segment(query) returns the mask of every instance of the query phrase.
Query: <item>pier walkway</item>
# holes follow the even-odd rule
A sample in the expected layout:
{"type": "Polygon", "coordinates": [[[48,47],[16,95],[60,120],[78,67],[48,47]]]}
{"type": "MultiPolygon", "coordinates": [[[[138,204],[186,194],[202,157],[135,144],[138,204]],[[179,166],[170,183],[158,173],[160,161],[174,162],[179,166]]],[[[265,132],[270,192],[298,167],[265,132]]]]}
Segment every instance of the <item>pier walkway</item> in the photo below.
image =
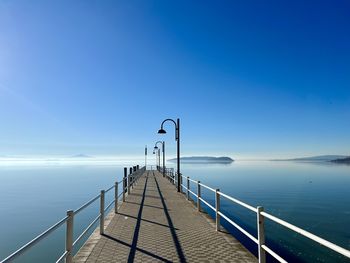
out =
{"type": "Polygon", "coordinates": [[[85,262],[257,262],[256,258],[225,230],[217,232],[215,226],[215,222],[204,213],[198,212],[192,202],[187,200],[183,194],[177,192],[175,186],[172,184],[157,171],[147,170],[140,178],[124,202],[120,204],[117,213],[112,212],[106,217],[104,234],[102,236],[97,228],[74,258],[74,262],[80,263],[85,262]]]}

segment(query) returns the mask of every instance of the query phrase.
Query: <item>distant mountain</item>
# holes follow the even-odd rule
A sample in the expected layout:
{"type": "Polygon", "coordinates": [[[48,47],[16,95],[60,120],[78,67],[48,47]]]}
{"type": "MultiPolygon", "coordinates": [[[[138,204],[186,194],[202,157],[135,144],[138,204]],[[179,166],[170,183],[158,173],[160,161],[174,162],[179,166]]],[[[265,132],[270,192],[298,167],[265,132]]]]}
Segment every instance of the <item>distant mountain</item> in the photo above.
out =
{"type": "MultiPolygon", "coordinates": [[[[232,158],[228,157],[220,157],[202,156],[193,156],[191,157],[181,157],[180,160],[181,162],[186,163],[232,163],[234,160],[232,158]]],[[[172,162],[176,162],[177,160],[175,157],[174,159],[170,159],[167,161],[172,162]]]]}
{"type": "Polygon", "coordinates": [[[330,162],[345,164],[350,164],[350,157],[345,157],[347,158],[341,158],[333,160],[330,162]]]}
{"type": "Polygon", "coordinates": [[[334,161],[334,160],[346,158],[348,156],[338,155],[323,155],[319,156],[315,156],[298,158],[290,159],[276,159],[271,161],[295,161],[312,162],[325,162],[334,161]]]}
{"type": "Polygon", "coordinates": [[[85,154],[79,154],[71,156],[71,158],[91,158],[93,157],[85,154]]]}

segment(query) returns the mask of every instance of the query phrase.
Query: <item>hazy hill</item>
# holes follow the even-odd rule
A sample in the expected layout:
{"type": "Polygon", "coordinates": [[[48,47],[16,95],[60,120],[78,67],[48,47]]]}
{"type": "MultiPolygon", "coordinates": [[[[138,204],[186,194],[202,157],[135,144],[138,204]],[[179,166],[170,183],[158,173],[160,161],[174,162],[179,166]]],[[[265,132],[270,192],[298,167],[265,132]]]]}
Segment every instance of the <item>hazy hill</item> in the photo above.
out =
{"type": "MultiPolygon", "coordinates": [[[[228,157],[220,157],[202,156],[193,156],[191,157],[181,157],[180,160],[181,162],[186,163],[232,163],[234,160],[232,158],[228,157]]],[[[177,160],[175,157],[174,159],[170,159],[167,161],[172,162],[176,162],[177,160]]]]}
{"type": "Polygon", "coordinates": [[[332,161],[332,162],[337,163],[339,163],[350,164],[350,157],[345,157],[347,158],[341,158],[333,160],[332,161]]]}
{"type": "Polygon", "coordinates": [[[334,160],[346,158],[348,156],[338,155],[320,155],[322,156],[317,156],[305,157],[289,159],[276,159],[271,161],[296,161],[313,162],[321,162],[334,161],[334,160]]]}

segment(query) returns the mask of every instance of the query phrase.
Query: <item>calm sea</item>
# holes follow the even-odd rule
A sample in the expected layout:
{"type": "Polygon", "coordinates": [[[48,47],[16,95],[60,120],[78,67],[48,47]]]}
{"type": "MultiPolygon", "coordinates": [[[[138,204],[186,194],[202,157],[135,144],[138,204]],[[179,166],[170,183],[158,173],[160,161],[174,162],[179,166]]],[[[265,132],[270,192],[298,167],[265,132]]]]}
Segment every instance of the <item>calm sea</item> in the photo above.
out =
{"type": "MultiPolygon", "coordinates": [[[[210,186],[254,206],[263,206],[267,212],[320,236],[345,248],[350,249],[350,166],[315,163],[277,162],[262,161],[256,162],[238,161],[230,165],[208,164],[182,164],[183,174],[210,186]]],[[[0,166],[0,260],[66,215],[67,209],[75,209],[113,184],[117,180],[121,179],[123,172],[123,165],[90,165],[80,165],[0,166]]],[[[267,220],[266,225],[267,244],[290,262],[350,262],[347,259],[267,220]]],[[[16,262],[53,262],[64,252],[64,225],[60,229],[19,258],[16,262]]],[[[256,215],[223,199],[221,205],[224,212],[250,232],[255,235],[256,231],[256,215]]],[[[98,201],[92,206],[75,217],[75,237],[98,215],[98,201]]],[[[255,253],[255,246],[232,227],[223,221],[223,225],[255,253]]],[[[203,190],[204,197],[214,204],[214,193],[203,190]]],[[[109,193],[106,203],[112,198],[113,193],[109,193]]]]}

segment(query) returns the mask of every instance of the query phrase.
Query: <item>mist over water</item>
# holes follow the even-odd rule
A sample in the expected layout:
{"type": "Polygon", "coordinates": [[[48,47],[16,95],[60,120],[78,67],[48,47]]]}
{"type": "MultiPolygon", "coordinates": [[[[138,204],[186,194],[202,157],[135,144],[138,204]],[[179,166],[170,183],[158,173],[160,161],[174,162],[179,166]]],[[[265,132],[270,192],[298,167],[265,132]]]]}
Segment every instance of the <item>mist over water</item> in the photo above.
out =
{"type": "MultiPolygon", "coordinates": [[[[212,164],[181,164],[183,174],[232,196],[253,206],[263,206],[267,212],[324,238],[350,250],[350,229],[346,226],[350,220],[350,194],[348,190],[350,183],[350,166],[308,163],[258,161],[260,162],[237,161],[230,165],[212,164]]],[[[67,210],[76,208],[112,185],[123,177],[123,168],[138,164],[142,165],[144,160],[109,162],[96,162],[83,160],[82,163],[52,163],[44,165],[0,165],[0,229],[0,258],[3,258],[65,216],[67,210]]],[[[297,259],[302,262],[349,262],[344,258],[267,220],[266,225],[267,244],[288,259],[297,259]]],[[[56,233],[22,256],[18,262],[50,262],[56,260],[64,250],[64,225],[56,233]]],[[[251,233],[256,235],[256,215],[226,200],[222,199],[221,209],[251,233]]],[[[75,223],[75,237],[98,215],[98,202],[77,216],[75,223]]],[[[222,220],[224,226],[238,237],[254,252],[256,248],[222,220]]],[[[215,195],[203,189],[203,196],[213,204],[215,195]]],[[[112,194],[106,197],[106,204],[112,199],[112,194]]],[[[191,189],[196,193],[196,186],[191,184],[191,189]]]]}

